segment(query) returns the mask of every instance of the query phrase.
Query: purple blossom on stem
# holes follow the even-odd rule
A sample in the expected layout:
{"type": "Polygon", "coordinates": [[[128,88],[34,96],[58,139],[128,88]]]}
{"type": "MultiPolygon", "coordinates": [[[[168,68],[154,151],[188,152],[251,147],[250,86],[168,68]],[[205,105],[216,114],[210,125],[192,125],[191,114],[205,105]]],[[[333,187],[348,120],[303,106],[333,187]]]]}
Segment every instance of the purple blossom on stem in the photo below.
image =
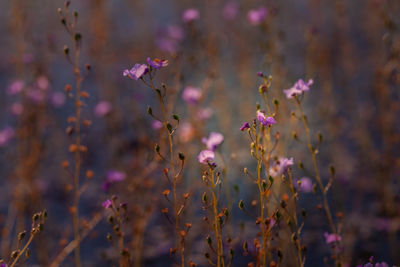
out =
{"type": "Polygon", "coordinates": [[[240,129],[242,131],[243,131],[250,128],[250,126],[248,122],[245,122],[240,129]]]}
{"type": "Polygon", "coordinates": [[[220,144],[224,141],[224,137],[221,133],[211,132],[208,138],[203,137],[202,142],[207,145],[206,146],[208,150],[215,151],[220,144]]]}
{"type": "Polygon", "coordinates": [[[330,234],[326,232],[324,233],[325,239],[327,241],[324,241],[328,244],[332,243],[339,242],[342,240],[341,236],[333,233],[330,234]]]}
{"type": "Polygon", "coordinates": [[[198,156],[198,159],[201,164],[207,164],[211,161],[214,160],[215,156],[215,155],[214,151],[210,150],[204,150],[200,152],[198,156]]]}
{"type": "Polygon", "coordinates": [[[39,77],[36,82],[38,88],[42,90],[47,90],[49,88],[50,84],[50,83],[47,77],[42,75],[42,76],[39,77]]]}
{"type": "Polygon", "coordinates": [[[15,95],[21,92],[23,89],[25,85],[25,83],[24,82],[20,80],[17,80],[10,84],[7,89],[7,93],[10,95],[15,95]]]}
{"type": "Polygon", "coordinates": [[[156,58],[152,60],[149,56],[147,59],[148,64],[154,68],[157,69],[161,69],[159,68],[165,67],[169,65],[169,61],[165,59],[160,59],[156,58]]]}
{"type": "Polygon", "coordinates": [[[279,158],[275,163],[269,170],[269,175],[273,177],[278,177],[282,175],[287,169],[289,167],[293,165],[294,163],[293,158],[288,159],[290,158],[279,157],[279,158]]]}
{"type": "Polygon", "coordinates": [[[310,90],[310,86],[313,84],[313,80],[311,79],[306,83],[301,79],[299,79],[294,85],[293,87],[289,89],[283,90],[287,98],[290,99],[297,95],[301,95],[304,92],[306,92],[310,90]]]}
{"type": "Polygon", "coordinates": [[[189,104],[193,105],[197,104],[200,99],[202,96],[202,91],[198,88],[193,87],[191,86],[187,86],[184,90],[182,96],[183,100],[189,104]]]}
{"type": "Polygon", "coordinates": [[[96,106],[94,110],[95,115],[98,117],[103,117],[111,112],[112,108],[112,106],[110,102],[106,101],[100,101],[96,106]]]}
{"type": "Polygon", "coordinates": [[[189,8],[184,11],[182,15],[182,20],[186,23],[188,23],[199,19],[200,18],[200,14],[198,10],[194,8],[189,8]]]}
{"type": "Polygon", "coordinates": [[[265,112],[259,111],[257,111],[257,119],[265,126],[270,126],[274,124],[276,124],[276,120],[272,117],[266,117],[264,113],[265,112]]]}
{"type": "Polygon", "coordinates": [[[200,109],[197,114],[198,118],[202,120],[206,120],[210,119],[213,114],[213,112],[212,108],[208,107],[206,108],[200,109]]]}
{"type": "Polygon", "coordinates": [[[300,189],[302,192],[309,193],[313,191],[313,184],[310,178],[306,177],[301,178],[298,182],[300,183],[300,189]]]}
{"type": "Polygon", "coordinates": [[[268,10],[264,7],[260,7],[257,9],[253,9],[248,12],[247,18],[251,25],[252,24],[254,26],[260,25],[263,21],[265,21],[268,15],[268,10]]]}
{"type": "Polygon", "coordinates": [[[108,199],[102,203],[102,206],[106,209],[113,207],[112,206],[112,201],[109,199],[108,199]]]}
{"type": "Polygon", "coordinates": [[[13,103],[11,107],[11,112],[12,114],[17,116],[21,115],[24,109],[23,105],[20,103],[13,103]]]}
{"type": "Polygon", "coordinates": [[[139,79],[149,71],[149,69],[147,65],[145,64],[135,64],[134,67],[129,70],[130,69],[125,69],[123,72],[123,76],[127,76],[131,78],[132,79],[137,80],[139,79]]]}

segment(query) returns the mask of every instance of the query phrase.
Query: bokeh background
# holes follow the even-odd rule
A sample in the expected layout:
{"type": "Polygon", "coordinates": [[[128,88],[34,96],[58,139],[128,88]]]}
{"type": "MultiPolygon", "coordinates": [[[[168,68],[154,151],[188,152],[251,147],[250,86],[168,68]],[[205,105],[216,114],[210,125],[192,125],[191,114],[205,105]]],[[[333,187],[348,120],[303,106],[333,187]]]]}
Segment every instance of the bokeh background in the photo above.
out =
{"type": "MultiPolygon", "coordinates": [[[[255,75],[259,70],[273,77],[271,94],[281,102],[276,128],[280,133],[279,154],[305,163],[306,171],[294,168],[295,177],[312,176],[312,166],[305,143],[292,140],[293,132],[305,139],[301,123],[290,115],[296,106],[285,98],[282,90],[289,88],[300,78],[315,80],[306,96],[304,104],[315,139],[319,131],[325,138],[319,152],[322,177],[329,178],[329,165],[335,165],[337,174],[329,196],[334,211],[343,213],[343,236],[344,256],[349,266],[365,263],[370,256],[390,264],[400,264],[400,235],[399,185],[400,163],[399,108],[400,2],[387,0],[308,0],[266,1],[124,0],[81,0],[71,2],[71,9],[79,12],[78,30],[82,35],[82,65],[91,64],[91,70],[82,87],[91,94],[83,110],[84,117],[93,121],[92,127],[84,133],[83,142],[89,147],[84,159],[84,168],[95,172],[93,179],[85,179],[83,171],[81,182],[85,188],[80,207],[81,219],[88,221],[103,210],[101,203],[113,194],[128,203],[130,220],[126,227],[127,243],[136,266],[173,266],[168,254],[174,239],[173,229],[159,211],[168,205],[161,193],[169,185],[162,173],[164,166],[154,154],[154,143],[166,144],[163,135],[146,111],[149,104],[159,112],[154,92],[141,83],[122,76],[122,71],[138,63],[145,63],[147,57],[167,58],[170,64],[157,74],[156,81],[169,85],[168,109],[181,116],[181,125],[174,140],[178,150],[185,153],[187,159],[180,191],[192,194],[184,217],[194,225],[187,240],[187,255],[201,266],[206,266],[204,233],[211,231],[201,218],[205,216],[200,199],[205,189],[197,156],[202,147],[201,138],[213,131],[223,133],[225,140],[217,156],[217,162],[227,170],[224,188],[224,205],[232,210],[232,219],[226,231],[237,238],[233,245],[237,255],[232,266],[246,266],[252,257],[242,255],[242,242],[248,240],[250,244],[258,231],[253,219],[237,208],[238,201],[253,202],[257,188],[243,173],[243,168],[255,169],[255,162],[251,157],[248,136],[238,130],[244,121],[250,121],[255,117],[256,103],[261,101],[257,88],[263,81],[255,75]],[[202,101],[194,106],[183,102],[182,91],[187,85],[203,89],[202,101]],[[257,24],[249,18],[249,11],[266,7],[267,15],[257,24]],[[189,8],[196,8],[201,16],[188,24],[181,15],[189,8]],[[123,181],[108,184],[110,171],[117,171],[125,175],[123,181]]],[[[33,243],[32,258],[25,266],[48,266],[73,235],[70,207],[72,203],[71,180],[61,163],[72,158],[68,150],[70,140],[65,130],[68,126],[67,118],[74,114],[74,104],[65,93],[65,84],[74,83],[73,69],[63,53],[63,45],[72,45],[56,10],[64,5],[62,0],[0,1],[0,159],[0,212],[1,240],[0,255],[6,259],[15,244],[15,234],[29,226],[32,213],[46,208],[49,214],[46,229],[33,243]]],[[[330,254],[323,235],[329,229],[324,215],[316,207],[320,199],[311,193],[300,196],[300,206],[309,212],[302,239],[308,248],[306,266],[322,266],[330,254]]],[[[117,263],[118,253],[105,238],[110,229],[105,219],[97,224],[82,243],[83,266],[112,266],[117,263]]],[[[72,255],[61,266],[74,266],[72,255]]]]}

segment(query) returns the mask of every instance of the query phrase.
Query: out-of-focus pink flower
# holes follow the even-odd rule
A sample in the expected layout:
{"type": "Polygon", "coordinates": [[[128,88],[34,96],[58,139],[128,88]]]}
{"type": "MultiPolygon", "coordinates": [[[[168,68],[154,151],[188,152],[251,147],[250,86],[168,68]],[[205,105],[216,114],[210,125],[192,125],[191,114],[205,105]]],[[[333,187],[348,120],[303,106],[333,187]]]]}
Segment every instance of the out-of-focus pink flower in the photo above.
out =
{"type": "Polygon", "coordinates": [[[332,243],[339,242],[342,240],[341,236],[333,233],[328,234],[330,233],[325,232],[324,234],[326,243],[328,244],[332,243]]]}
{"type": "Polygon", "coordinates": [[[27,63],[28,64],[33,62],[34,58],[34,56],[32,55],[33,54],[27,53],[23,55],[23,59],[24,63],[27,63]]]}
{"type": "Polygon", "coordinates": [[[169,53],[176,53],[178,49],[180,43],[184,38],[184,32],[182,27],[177,25],[170,25],[166,28],[158,30],[157,37],[157,45],[160,49],[169,53]]]}
{"type": "Polygon", "coordinates": [[[37,81],[36,81],[38,88],[42,90],[46,90],[48,89],[50,84],[48,79],[47,77],[42,75],[43,76],[38,77],[37,81]]]}
{"type": "Polygon", "coordinates": [[[225,20],[229,20],[229,21],[233,20],[237,17],[239,10],[239,6],[237,2],[235,1],[231,1],[227,3],[226,3],[222,10],[222,15],[225,20]]]}
{"type": "Polygon", "coordinates": [[[212,108],[208,107],[206,108],[200,109],[197,114],[198,118],[202,120],[206,120],[210,119],[213,114],[213,112],[212,108]]]}
{"type": "Polygon", "coordinates": [[[220,133],[215,132],[211,132],[209,136],[209,138],[203,138],[202,141],[206,146],[208,150],[210,150],[215,151],[218,146],[224,141],[224,136],[220,133]]]}
{"type": "Polygon", "coordinates": [[[147,59],[148,64],[154,68],[157,69],[161,69],[159,68],[165,67],[169,65],[169,61],[164,59],[157,59],[159,58],[151,59],[149,56],[147,59]]]}
{"type": "Polygon", "coordinates": [[[197,9],[193,8],[189,8],[184,11],[182,15],[182,20],[186,23],[188,23],[199,19],[200,17],[200,13],[197,9]]]}
{"type": "Polygon", "coordinates": [[[13,103],[11,107],[11,112],[12,114],[17,116],[21,115],[24,109],[23,105],[21,103],[17,102],[18,103],[13,103]]]}
{"type": "Polygon", "coordinates": [[[66,100],[66,97],[64,93],[60,92],[54,92],[51,97],[51,103],[56,107],[61,107],[65,104],[66,100]]]}
{"type": "Polygon", "coordinates": [[[106,101],[100,101],[96,106],[94,110],[95,115],[98,117],[103,117],[111,112],[112,108],[112,106],[110,102],[106,101]]]}
{"type": "Polygon", "coordinates": [[[214,159],[215,156],[214,151],[210,150],[204,150],[200,152],[198,156],[198,159],[201,164],[207,164],[214,159]]]}
{"type": "Polygon", "coordinates": [[[313,184],[310,178],[306,177],[304,177],[299,180],[300,184],[300,188],[302,192],[308,193],[313,191],[313,184]]]}
{"type": "Polygon", "coordinates": [[[287,98],[290,99],[297,95],[299,95],[310,90],[310,86],[313,84],[313,80],[311,79],[306,83],[301,79],[299,79],[294,85],[292,88],[284,90],[284,92],[287,98]]]}
{"type": "Polygon", "coordinates": [[[7,87],[7,90],[6,90],[9,95],[14,95],[20,93],[23,89],[25,85],[25,83],[21,80],[16,80],[7,87]]]}
{"type": "Polygon", "coordinates": [[[190,123],[186,122],[182,123],[178,130],[179,130],[179,136],[181,141],[185,143],[186,143],[192,140],[195,134],[195,132],[194,128],[190,123]]]}
{"type": "Polygon", "coordinates": [[[149,69],[147,65],[145,64],[136,64],[129,70],[130,69],[125,69],[123,72],[123,76],[127,76],[131,78],[132,79],[137,80],[139,79],[149,71],[149,69]]]}
{"type": "Polygon", "coordinates": [[[193,105],[197,104],[201,97],[202,97],[202,93],[201,89],[195,87],[189,86],[187,86],[184,90],[182,96],[183,100],[189,104],[193,105]]]}
{"type": "Polygon", "coordinates": [[[273,177],[278,177],[282,175],[287,169],[289,167],[293,165],[294,163],[293,158],[291,158],[279,157],[279,158],[275,163],[269,170],[269,175],[273,177]]]}
{"type": "Polygon", "coordinates": [[[44,101],[46,97],[45,93],[41,90],[37,89],[31,89],[27,91],[27,95],[30,100],[35,103],[40,103],[44,101]]]}
{"type": "Polygon", "coordinates": [[[116,182],[120,182],[126,179],[126,173],[119,171],[115,170],[111,170],[107,172],[107,181],[112,183],[116,182]]]}
{"type": "Polygon", "coordinates": [[[159,121],[158,120],[154,120],[152,123],[152,128],[155,130],[160,130],[163,126],[163,124],[159,121]]]}
{"type": "Polygon", "coordinates": [[[266,19],[268,15],[268,10],[264,7],[260,7],[257,9],[253,9],[249,11],[247,16],[248,20],[251,24],[255,26],[259,25],[266,20],[266,19]]]}
{"type": "Polygon", "coordinates": [[[4,129],[0,131],[0,147],[3,147],[7,145],[10,140],[11,140],[14,135],[15,132],[14,129],[8,126],[4,128],[4,129]]]}

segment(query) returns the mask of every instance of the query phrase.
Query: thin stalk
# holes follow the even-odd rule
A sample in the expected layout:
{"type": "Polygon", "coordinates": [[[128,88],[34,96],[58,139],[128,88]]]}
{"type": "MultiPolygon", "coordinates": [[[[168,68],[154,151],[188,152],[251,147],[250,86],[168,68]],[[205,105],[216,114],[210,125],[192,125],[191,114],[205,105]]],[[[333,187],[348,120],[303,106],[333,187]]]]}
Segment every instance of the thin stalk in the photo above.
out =
{"type": "Polygon", "coordinates": [[[211,179],[212,189],[213,203],[214,223],[214,230],[216,234],[217,244],[217,267],[225,267],[224,258],[222,235],[222,231],[218,216],[218,199],[216,193],[216,183],[214,177],[214,170],[211,169],[211,179]]]}

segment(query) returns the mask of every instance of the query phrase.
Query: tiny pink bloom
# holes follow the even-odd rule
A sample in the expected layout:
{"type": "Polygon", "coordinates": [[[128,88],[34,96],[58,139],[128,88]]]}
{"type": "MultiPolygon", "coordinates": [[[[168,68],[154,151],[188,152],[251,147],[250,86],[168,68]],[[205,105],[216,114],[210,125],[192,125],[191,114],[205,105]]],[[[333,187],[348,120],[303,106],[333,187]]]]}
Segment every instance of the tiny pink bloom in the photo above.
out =
{"type": "Polygon", "coordinates": [[[65,94],[61,92],[56,92],[52,94],[51,99],[51,103],[56,107],[61,107],[65,104],[66,100],[65,94]]]}
{"type": "Polygon", "coordinates": [[[330,234],[326,232],[324,234],[326,241],[327,244],[338,242],[340,242],[342,240],[341,236],[333,233],[330,234]]]}
{"type": "Polygon", "coordinates": [[[152,128],[155,130],[160,130],[163,126],[163,124],[159,121],[158,120],[154,120],[152,123],[152,128]]]}
{"type": "Polygon", "coordinates": [[[36,82],[39,89],[44,90],[48,89],[50,84],[48,79],[47,77],[42,75],[43,76],[38,77],[37,81],[36,82]]]}
{"type": "Polygon", "coordinates": [[[289,89],[283,90],[287,98],[290,99],[297,95],[301,95],[304,92],[306,92],[310,90],[310,86],[313,84],[313,80],[311,79],[306,83],[301,79],[299,79],[294,85],[293,87],[289,89]]]}
{"type": "Polygon", "coordinates": [[[25,83],[24,82],[20,80],[17,80],[10,84],[7,89],[7,93],[10,95],[14,95],[20,93],[23,89],[25,87],[25,83]]]}
{"type": "Polygon", "coordinates": [[[215,156],[214,151],[210,150],[204,150],[200,152],[198,156],[198,159],[201,164],[207,164],[214,159],[215,156]]]}
{"type": "Polygon", "coordinates": [[[11,140],[14,135],[15,132],[14,129],[8,126],[7,127],[0,131],[0,147],[3,147],[7,145],[10,140],[11,140]]]}
{"type": "Polygon", "coordinates": [[[247,18],[251,25],[252,24],[254,26],[260,25],[261,23],[265,21],[268,15],[268,11],[265,7],[261,7],[257,9],[253,9],[248,12],[248,14],[247,18]]]}
{"type": "Polygon", "coordinates": [[[274,124],[276,124],[276,120],[272,117],[266,117],[264,113],[265,112],[259,111],[257,111],[257,119],[265,126],[270,126],[274,124]]]}
{"type": "Polygon", "coordinates": [[[127,69],[123,71],[123,76],[127,76],[131,78],[132,79],[137,80],[139,79],[149,71],[149,69],[147,65],[145,64],[136,64],[129,70],[127,69]]]}
{"type": "Polygon", "coordinates": [[[113,207],[112,206],[112,201],[109,199],[108,199],[102,203],[102,206],[106,209],[113,207]]]}
{"type": "Polygon", "coordinates": [[[192,140],[195,134],[195,132],[194,128],[190,123],[186,122],[183,122],[179,128],[178,128],[180,140],[184,143],[186,143],[192,140]]]}
{"type": "Polygon", "coordinates": [[[224,141],[224,137],[221,133],[211,132],[209,136],[209,138],[203,138],[202,141],[205,145],[206,144],[207,149],[210,150],[215,151],[218,146],[224,141]]]}
{"type": "Polygon", "coordinates": [[[156,58],[152,60],[149,56],[147,59],[148,64],[154,68],[157,69],[161,69],[159,68],[165,67],[169,65],[169,61],[164,59],[160,59],[156,58]]]}
{"type": "Polygon", "coordinates": [[[279,157],[279,158],[275,163],[269,170],[269,175],[273,177],[279,177],[286,171],[288,167],[292,166],[294,163],[293,158],[291,158],[279,157]]]}
{"type": "Polygon", "coordinates": [[[182,15],[182,20],[186,23],[188,23],[199,19],[200,18],[200,14],[198,10],[194,8],[190,8],[186,10],[185,10],[182,15]]]}
{"type": "Polygon", "coordinates": [[[111,170],[107,172],[107,181],[112,183],[116,182],[120,182],[126,179],[126,173],[119,171],[115,170],[111,170]]]}
{"type": "Polygon", "coordinates": [[[313,191],[313,184],[310,178],[306,177],[304,177],[299,180],[300,184],[301,182],[300,188],[302,192],[308,193],[313,191]]]}
{"type": "Polygon", "coordinates": [[[234,20],[237,16],[239,11],[239,7],[236,1],[231,1],[224,5],[222,12],[222,15],[224,19],[229,21],[234,20]]]}
{"type": "Polygon", "coordinates": [[[189,86],[187,86],[184,90],[182,96],[182,97],[184,100],[186,102],[191,105],[196,105],[202,96],[202,92],[201,89],[195,87],[189,86]]]}
{"type": "Polygon", "coordinates": [[[112,108],[112,104],[107,101],[100,101],[96,106],[94,110],[95,115],[98,117],[103,117],[111,112],[112,108]]]}
{"type": "Polygon", "coordinates": [[[212,108],[208,107],[206,108],[200,109],[197,114],[198,118],[202,120],[206,120],[210,119],[213,114],[213,112],[212,108]]]}

